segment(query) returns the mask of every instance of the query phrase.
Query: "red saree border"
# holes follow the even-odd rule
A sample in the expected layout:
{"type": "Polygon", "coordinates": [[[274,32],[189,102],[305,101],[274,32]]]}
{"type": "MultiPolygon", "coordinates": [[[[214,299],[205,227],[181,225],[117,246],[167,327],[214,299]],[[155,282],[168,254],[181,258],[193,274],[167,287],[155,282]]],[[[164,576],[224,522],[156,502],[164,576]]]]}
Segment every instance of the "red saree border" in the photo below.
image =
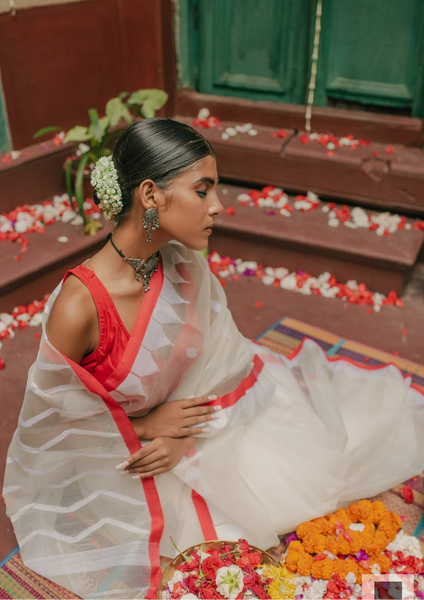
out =
{"type": "Polygon", "coordinates": [[[216,405],[222,406],[223,409],[232,406],[250,389],[254,386],[264,366],[264,362],[258,355],[254,355],[252,368],[249,374],[243,379],[235,390],[216,399],[205,404],[205,406],[216,405]]]}
{"type": "Polygon", "coordinates": [[[111,391],[117,388],[126,378],[130,372],[144,338],[147,328],[160,295],[163,285],[164,277],[163,260],[161,255],[157,272],[152,277],[149,291],[146,295],[142,303],[135,323],[121,360],[115,370],[103,384],[107,391],[111,391]]]}
{"type": "MultiPolygon", "coordinates": [[[[164,519],[161,505],[155,482],[153,477],[147,479],[141,480],[149,510],[152,524],[149,541],[149,554],[151,566],[151,572],[149,588],[146,595],[146,599],[153,599],[157,598],[157,590],[161,576],[161,570],[159,544],[163,533],[164,525],[164,519]]],[[[133,454],[137,451],[142,448],[141,442],[137,436],[131,423],[122,406],[112,398],[112,397],[96,379],[91,374],[78,364],[71,359],[62,354],[75,373],[86,387],[89,391],[100,396],[109,410],[117,426],[130,453],[133,454]]]]}
{"type": "Polygon", "coordinates": [[[216,540],[218,539],[217,535],[209,509],[206,502],[204,498],[194,490],[192,490],[192,500],[197,513],[198,518],[202,531],[205,541],[210,540],[216,540]]]}

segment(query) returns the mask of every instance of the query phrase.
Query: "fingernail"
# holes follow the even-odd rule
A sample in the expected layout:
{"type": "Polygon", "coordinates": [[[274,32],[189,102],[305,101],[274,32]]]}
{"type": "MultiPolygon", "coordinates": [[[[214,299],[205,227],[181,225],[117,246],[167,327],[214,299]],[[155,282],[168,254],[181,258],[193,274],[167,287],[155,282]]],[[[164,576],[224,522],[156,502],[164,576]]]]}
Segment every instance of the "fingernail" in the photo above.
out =
{"type": "Polygon", "coordinates": [[[140,475],[136,475],[132,476],[132,479],[139,479],[140,477],[140,475]]]}
{"type": "Polygon", "coordinates": [[[116,465],[116,469],[122,470],[126,468],[130,464],[129,461],[124,461],[123,463],[116,465]]]}
{"type": "Polygon", "coordinates": [[[209,432],[210,430],[210,428],[208,427],[204,427],[206,428],[202,428],[202,432],[205,433],[209,432]]]}
{"type": "Polygon", "coordinates": [[[195,397],[194,396],[191,396],[187,397],[187,399],[191,399],[195,397]]]}
{"type": "Polygon", "coordinates": [[[119,475],[124,476],[129,474],[129,471],[124,470],[120,470],[119,473],[119,475]]]}
{"type": "Polygon", "coordinates": [[[210,395],[212,396],[208,396],[208,400],[216,400],[217,398],[217,396],[215,395],[210,395]]]}
{"type": "Polygon", "coordinates": [[[222,406],[218,405],[213,407],[215,411],[217,411],[222,410],[222,406]]]}
{"type": "Polygon", "coordinates": [[[219,415],[217,414],[212,414],[211,417],[212,420],[215,420],[219,418],[219,415]]]}

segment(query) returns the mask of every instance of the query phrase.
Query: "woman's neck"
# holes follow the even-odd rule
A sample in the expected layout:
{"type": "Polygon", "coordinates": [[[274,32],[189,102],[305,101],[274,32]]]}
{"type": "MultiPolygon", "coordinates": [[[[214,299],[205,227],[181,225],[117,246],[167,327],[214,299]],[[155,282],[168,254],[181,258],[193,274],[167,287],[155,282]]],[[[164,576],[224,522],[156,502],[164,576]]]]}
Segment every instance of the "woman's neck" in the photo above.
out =
{"type": "MultiPolygon", "coordinates": [[[[170,239],[166,239],[160,230],[152,231],[151,234],[152,243],[147,243],[148,234],[142,227],[137,228],[129,221],[118,225],[113,233],[113,241],[116,247],[128,257],[133,258],[146,260],[158,251],[170,239]]],[[[115,253],[119,256],[115,249],[115,253]]]]}

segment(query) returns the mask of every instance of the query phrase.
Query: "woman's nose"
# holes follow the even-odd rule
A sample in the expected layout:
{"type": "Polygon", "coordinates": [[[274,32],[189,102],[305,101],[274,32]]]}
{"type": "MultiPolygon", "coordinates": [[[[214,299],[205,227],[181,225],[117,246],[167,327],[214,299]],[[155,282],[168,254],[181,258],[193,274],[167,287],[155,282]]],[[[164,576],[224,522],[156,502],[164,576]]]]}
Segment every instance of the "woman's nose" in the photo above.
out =
{"type": "Polygon", "coordinates": [[[224,210],[224,208],[220,201],[218,196],[216,194],[216,198],[211,208],[211,214],[214,215],[216,214],[221,215],[224,210]]]}

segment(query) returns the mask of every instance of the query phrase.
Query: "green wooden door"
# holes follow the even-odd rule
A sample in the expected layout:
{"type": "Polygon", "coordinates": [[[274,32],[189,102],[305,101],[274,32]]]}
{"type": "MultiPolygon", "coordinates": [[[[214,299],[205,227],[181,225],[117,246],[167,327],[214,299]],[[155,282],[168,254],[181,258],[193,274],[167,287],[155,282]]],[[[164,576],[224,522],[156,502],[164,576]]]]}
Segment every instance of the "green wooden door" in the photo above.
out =
{"type": "MultiPolygon", "coordinates": [[[[316,0],[179,0],[180,80],[183,86],[195,89],[203,93],[299,104],[305,104],[310,74],[310,57],[314,33],[316,0]]],[[[323,0],[319,56],[314,103],[319,106],[336,106],[402,113],[422,117],[424,101],[424,0],[323,0]]]]}
{"type": "Polygon", "coordinates": [[[203,93],[294,103],[302,103],[305,95],[306,83],[305,78],[308,62],[308,43],[310,0],[180,0],[180,24],[182,28],[180,40],[182,81],[203,93]],[[191,25],[186,19],[191,17],[193,11],[195,15],[191,25]],[[191,52],[187,52],[187,43],[192,46],[191,52]]]}
{"type": "Polygon", "coordinates": [[[332,105],[359,107],[364,105],[376,109],[385,107],[390,112],[398,111],[407,114],[422,116],[423,72],[424,0],[323,0],[322,26],[315,98],[315,104],[323,106],[332,105]]]}
{"type": "Polygon", "coordinates": [[[4,152],[10,150],[11,146],[6,113],[4,102],[3,93],[0,79],[0,152],[4,152]]]}

